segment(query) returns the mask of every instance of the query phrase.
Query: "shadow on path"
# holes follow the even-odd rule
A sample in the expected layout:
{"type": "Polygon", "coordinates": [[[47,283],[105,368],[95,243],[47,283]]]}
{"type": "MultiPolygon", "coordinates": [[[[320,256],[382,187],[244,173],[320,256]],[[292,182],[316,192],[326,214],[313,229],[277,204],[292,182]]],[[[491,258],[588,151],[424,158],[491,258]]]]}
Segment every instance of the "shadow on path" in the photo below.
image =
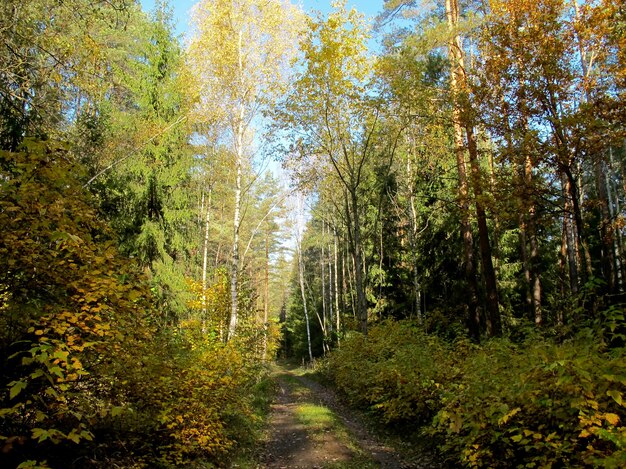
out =
{"type": "Polygon", "coordinates": [[[306,388],[302,388],[295,383],[292,375],[283,374],[276,375],[278,390],[276,401],[272,406],[270,422],[270,440],[266,446],[261,462],[261,467],[272,468],[314,468],[337,467],[351,467],[348,463],[356,458],[356,454],[335,433],[333,428],[313,428],[305,423],[299,415],[303,405],[317,404],[318,400],[306,388]]]}
{"type": "Polygon", "coordinates": [[[276,398],[271,410],[269,435],[258,468],[328,468],[359,469],[378,468],[393,469],[426,468],[435,467],[428,464],[426,460],[419,464],[407,463],[391,448],[383,443],[368,430],[357,414],[341,403],[333,391],[317,382],[297,374],[293,368],[282,367],[275,369],[274,374],[278,389],[276,398]],[[315,415],[307,417],[307,411],[315,415]]]}

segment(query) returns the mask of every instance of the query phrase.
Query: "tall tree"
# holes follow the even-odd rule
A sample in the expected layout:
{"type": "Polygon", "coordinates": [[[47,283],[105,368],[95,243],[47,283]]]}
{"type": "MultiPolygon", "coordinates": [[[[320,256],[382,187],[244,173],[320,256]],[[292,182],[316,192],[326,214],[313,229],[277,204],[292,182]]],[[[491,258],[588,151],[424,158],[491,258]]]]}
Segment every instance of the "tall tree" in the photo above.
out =
{"type": "Polygon", "coordinates": [[[171,11],[163,4],[158,4],[151,18],[141,12],[131,26],[135,39],[126,42],[127,52],[138,59],[113,68],[114,79],[106,92],[93,95],[90,109],[84,110],[77,120],[76,134],[88,136],[78,141],[75,152],[88,155],[83,158],[91,169],[91,176],[87,184],[99,197],[101,209],[120,236],[122,250],[140,261],[151,273],[154,288],[163,309],[174,320],[186,311],[189,298],[185,279],[186,269],[190,262],[190,240],[188,236],[193,219],[189,184],[193,160],[188,138],[190,131],[188,116],[191,103],[182,83],[182,50],[173,35],[171,11]],[[99,130],[102,136],[90,130],[99,130]]]}
{"type": "MultiPolygon", "coordinates": [[[[468,85],[468,75],[462,42],[459,32],[460,12],[458,0],[445,0],[446,16],[451,36],[448,42],[448,51],[451,67],[450,86],[453,104],[453,119],[455,146],[459,175],[459,197],[462,213],[462,222],[465,244],[468,275],[475,277],[469,271],[474,265],[470,252],[471,238],[471,230],[469,226],[468,197],[468,179],[465,152],[467,148],[471,184],[475,198],[474,202],[478,227],[480,251],[485,284],[487,313],[486,322],[488,336],[496,336],[502,334],[496,278],[493,265],[491,248],[483,199],[483,193],[478,156],[478,149],[468,85]]],[[[475,316],[474,307],[470,306],[470,317],[475,316]]],[[[471,295],[474,296],[474,286],[470,287],[471,295]]],[[[475,283],[470,278],[470,285],[475,283]]]]}
{"type": "Polygon", "coordinates": [[[94,1],[88,0],[71,0],[60,2],[53,0],[37,0],[26,2],[7,0],[0,5],[0,96],[0,145],[7,149],[15,149],[26,135],[49,138],[63,138],[74,120],[94,102],[89,98],[109,88],[109,82],[114,80],[111,72],[120,62],[125,42],[124,30],[127,25],[133,28],[142,15],[138,5],[129,0],[94,1]]]}
{"type": "Polygon", "coordinates": [[[245,189],[242,183],[242,173],[246,160],[250,160],[255,154],[252,129],[262,109],[269,107],[284,85],[285,71],[299,28],[300,11],[285,0],[209,0],[198,3],[192,12],[195,29],[189,51],[191,66],[199,84],[200,102],[198,119],[218,123],[223,129],[223,137],[228,143],[235,158],[235,176],[231,276],[231,314],[229,326],[229,337],[235,336],[238,320],[238,278],[240,271],[240,254],[239,250],[242,213],[242,198],[245,189]]]}
{"type": "Polygon", "coordinates": [[[307,303],[307,294],[305,286],[305,267],[304,263],[302,243],[304,231],[304,197],[301,193],[298,198],[298,218],[296,226],[296,243],[298,272],[298,277],[303,308],[306,330],[309,361],[313,361],[311,334],[309,314],[309,311],[307,303]]]}
{"type": "Polygon", "coordinates": [[[367,302],[365,294],[365,275],[363,245],[361,192],[366,164],[373,157],[380,110],[377,104],[368,96],[367,85],[371,69],[366,53],[367,34],[363,17],[355,9],[347,11],[345,0],[333,3],[334,9],[327,18],[310,19],[308,32],[302,42],[302,58],[300,64],[303,70],[282,102],[280,114],[281,125],[293,146],[283,150],[287,157],[296,159],[296,171],[301,181],[309,179],[312,171],[319,175],[332,174],[339,180],[345,200],[347,231],[354,270],[356,297],[356,307],[361,332],[367,333],[367,302]]]}

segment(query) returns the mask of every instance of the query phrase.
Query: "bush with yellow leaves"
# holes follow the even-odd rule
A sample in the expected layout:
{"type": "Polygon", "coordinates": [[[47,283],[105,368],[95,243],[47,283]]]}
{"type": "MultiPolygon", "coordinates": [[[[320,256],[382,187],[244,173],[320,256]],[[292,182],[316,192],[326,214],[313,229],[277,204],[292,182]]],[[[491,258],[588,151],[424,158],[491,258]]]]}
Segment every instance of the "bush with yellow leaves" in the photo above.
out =
{"type": "MultiPolygon", "coordinates": [[[[147,278],[133,262],[118,253],[113,236],[92,207],[76,176],[81,170],[58,143],[27,141],[19,152],[0,152],[0,266],[0,324],[0,449],[3,467],[54,467],[63,468],[112,467],[145,468],[224,463],[252,426],[254,418],[251,410],[252,388],[262,374],[258,365],[236,341],[225,345],[216,334],[208,333],[206,320],[182,322],[175,327],[165,327],[151,295],[147,278]]],[[[224,282],[215,285],[211,294],[211,309],[223,311],[229,303],[224,282]]]]}
{"type": "Polygon", "coordinates": [[[372,327],[368,338],[355,334],[343,342],[341,348],[333,352],[324,365],[325,372],[352,403],[370,410],[387,423],[421,435],[423,440],[431,442],[452,467],[582,467],[626,468],[626,350],[622,347],[607,348],[600,329],[585,329],[562,344],[536,337],[518,345],[506,339],[491,340],[480,346],[461,339],[452,345],[426,334],[410,321],[398,322],[390,321],[372,327]]]}

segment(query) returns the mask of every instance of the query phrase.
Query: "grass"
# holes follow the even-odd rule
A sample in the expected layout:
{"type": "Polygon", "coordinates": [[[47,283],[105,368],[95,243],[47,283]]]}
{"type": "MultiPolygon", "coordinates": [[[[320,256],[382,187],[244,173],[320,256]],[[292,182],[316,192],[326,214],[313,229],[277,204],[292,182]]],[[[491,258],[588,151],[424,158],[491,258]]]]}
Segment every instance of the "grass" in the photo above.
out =
{"type": "MultiPolygon", "coordinates": [[[[421,433],[404,429],[399,431],[381,426],[379,421],[371,414],[356,408],[350,409],[358,415],[367,428],[379,438],[384,444],[393,448],[407,460],[418,461],[426,451],[429,455],[432,449],[424,439],[421,433]]],[[[322,372],[319,366],[313,367],[287,366],[291,373],[297,376],[306,378],[328,388],[335,388],[334,384],[322,372]]],[[[364,456],[356,443],[346,432],[346,436],[343,440],[358,456],[353,463],[339,463],[328,467],[342,469],[380,467],[364,456]]]]}
{"type": "Polygon", "coordinates": [[[300,422],[313,432],[320,433],[318,432],[329,431],[339,426],[337,419],[333,412],[326,407],[309,403],[298,405],[296,412],[297,417],[300,422]]]}
{"type": "Polygon", "coordinates": [[[305,403],[298,406],[296,410],[297,417],[301,424],[305,425],[312,436],[321,435],[328,432],[332,432],[337,439],[344,445],[351,450],[354,455],[353,460],[327,464],[323,467],[330,469],[371,469],[379,467],[372,459],[365,455],[359,446],[333,412],[327,407],[310,403],[305,403]]]}
{"type": "Polygon", "coordinates": [[[330,469],[371,469],[380,468],[379,464],[364,456],[358,455],[352,460],[348,462],[342,462],[332,463],[325,466],[325,468],[330,469]]]}

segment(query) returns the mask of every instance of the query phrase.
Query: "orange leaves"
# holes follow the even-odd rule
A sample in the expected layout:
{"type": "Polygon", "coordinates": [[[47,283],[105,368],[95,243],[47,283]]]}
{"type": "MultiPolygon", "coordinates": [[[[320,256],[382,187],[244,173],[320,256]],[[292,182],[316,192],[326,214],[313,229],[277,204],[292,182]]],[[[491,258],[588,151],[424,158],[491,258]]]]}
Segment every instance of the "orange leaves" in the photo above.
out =
{"type": "MultiPolygon", "coordinates": [[[[235,414],[238,419],[249,414],[248,400],[245,388],[252,377],[248,363],[244,363],[242,356],[234,347],[207,341],[193,347],[188,354],[176,356],[167,369],[158,369],[148,368],[155,376],[140,386],[146,386],[143,395],[150,398],[144,400],[144,406],[148,404],[151,413],[156,413],[155,426],[154,430],[160,435],[156,449],[163,459],[174,465],[184,465],[195,458],[200,457],[219,460],[233,447],[232,430],[225,423],[235,414]]],[[[196,339],[188,333],[178,340],[196,339]]],[[[192,322],[185,327],[194,327],[192,322]]]]}
{"type": "Polygon", "coordinates": [[[194,294],[194,299],[189,303],[189,307],[197,310],[203,319],[208,322],[209,329],[216,330],[223,326],[228,319],[230,312],[230,299],[228,275],[225,269],[217,269],[212,276],[212,281],[208,284],[206,289],[203,290],[201,283],[188,280],[188,284],[192,293],[194,294]]]}
{"type": "Polygon", "coordinates": [[[600,412],[595,404],[595,407],[592,412],[582,412],[579,416],[579,422],[581,429],[579,434],[579,438],[588,438],[594,435],[600,435],[603,428],[613,429],[619,425],[621,421],[620,415],[610,412],[600,412]]]}
{"type": "Polygon", "coordinates": [[[18,438],[29,438],[28,451],[35,457],[44,454],[49,461],[69,448],[84,452],[137,450],[137,458],[125,466],[183,465],[197,458],[219,460],[235,445],[228,423],[250,414],[247,394],[252,377],[250,362],[236,348],[224,346],[207,324],[216,329],[228,312],[229,298],[227,272],[217,272],[211,285],[204,291],[195,285],[198,309],[207,309],[206,318],[182,324],[180,328],[162,329],[159,336],[150,322],[159,312],[152,302],[146,277],[117,253],[111,234],[87,204],[74,179],[66,160],[52,151],[39,154],[11,154],[25,173],[24,178],[10,175],[0,181],[3,190],[0,211],[0,265],[12,265],[10,272],[0,270],[2,315],[19,317],[21,324],[7,381],[1,384],[0,425],[14,434],[0,435],[5,450],[12,451],[18,438]],[[102,439],[91,447],[92,428],[102,431],[120,431],[120,439],[102,439]]]}

